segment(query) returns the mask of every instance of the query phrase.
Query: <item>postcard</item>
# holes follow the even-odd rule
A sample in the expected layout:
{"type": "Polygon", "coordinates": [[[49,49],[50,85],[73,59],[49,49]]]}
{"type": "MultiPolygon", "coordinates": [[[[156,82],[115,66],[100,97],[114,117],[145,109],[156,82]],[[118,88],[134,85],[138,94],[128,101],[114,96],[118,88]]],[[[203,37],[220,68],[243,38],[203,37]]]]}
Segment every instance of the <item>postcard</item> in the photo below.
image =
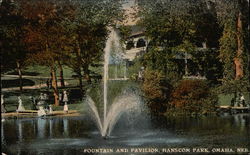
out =
{"type": "Polygon", "coordinates": [[[65,155],[80,154],[136,155],[181,154],[204,154],[250,155],[250,66],[249,37],[249,0],[115,0],[0,0],[1,90],[1,155],[34,155],[43,154],[54,155],[61,154],[65,155]]]}

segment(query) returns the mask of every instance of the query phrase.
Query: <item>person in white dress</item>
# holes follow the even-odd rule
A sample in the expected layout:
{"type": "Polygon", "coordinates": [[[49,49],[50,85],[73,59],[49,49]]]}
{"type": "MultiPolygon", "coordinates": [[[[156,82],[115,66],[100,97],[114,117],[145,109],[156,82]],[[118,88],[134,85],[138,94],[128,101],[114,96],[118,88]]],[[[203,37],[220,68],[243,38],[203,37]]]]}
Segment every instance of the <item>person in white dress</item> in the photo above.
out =
{"type": "Polygon", "coordinates": [[[39,111],[38,109],[37,113],[39,117],[46,116],[46,113],[43,107],[44,106],[39,106],[39,111]]]}
{"type": "Polygon", "coordinates": [[[49,105],[49,113],[53,113],[52,105],[49,105]]]}
{"type": "Polygon", "coordinates": [[[2,93],[1,98],[1,113],[5,113],[6,111],[4,101],[4,95],[2,93]]]}
{"type": "Polygon", "coordinates": [[[245,99],[243,95],[244,94],[239,94],[241,95],[240,98],[240,105],[241,107],[245,107],[245,99]]]}
{"type": "Polygon", "coordinates": [[[40,93],[39,100],[40,101],[36,104],[39,106],[44,105],[44,101],[45,103],[44,98],[44,94],[42,93],[40,93]]]}
{"type": "Polygon", "coordinates": [[[68,98],[67,91],[64,91],[63,94],[64,110],[64,112],[68,113],[68,107],[67,102],[68,104],[68,98]]]}
{"type": "Polygon", "coordinates": [[[19,102],[18,109],[16,111],[18,112],[25,111],[25,109],[23,105],[22,106],[22,101],[20,95],[18,98],[18,104],[19,102]]]}

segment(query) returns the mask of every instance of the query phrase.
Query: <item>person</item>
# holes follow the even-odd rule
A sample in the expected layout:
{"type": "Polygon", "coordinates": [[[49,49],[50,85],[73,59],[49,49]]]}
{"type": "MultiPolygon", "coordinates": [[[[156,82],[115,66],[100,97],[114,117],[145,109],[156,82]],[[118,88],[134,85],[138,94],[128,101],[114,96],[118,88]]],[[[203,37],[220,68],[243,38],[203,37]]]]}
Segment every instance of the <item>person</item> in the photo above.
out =
{"type": "Polygon", "coordinates": [[[39,106],[39,111],[38,109],[37,114],[39,117],[46,116],[46,113],[43,107],[44,106],[39,106]]]}
{"type": "Polygon", "coordinates": [[[240,94],[240,103],[242,107],[243,107],[247,106],[245,104],[245,99],[243,95],[244,94],[240,94]]]}
{"type": "Polygon", "coordinates": [[[44,97],[43,93],[40,93],[39,100],[37,104],[37,105],[41,106],[39,105],[44,105],[44,97]]]}
{"type": "Polygon", "coordinates": [[[138,80],[142,80],[142,72],[140,70],[138,73],[138,80]]]}
{"type": "Polygon", "coordinates": [[[62,93],[59,93],[59,104],[62,105],[62,97],[63,97],[62,93]]]}
{"type": "Polygon", "coordinates": [[[36,104],[36,100],[35,97],[31,96],[30,95],[30,99],[32,103],[32,110],[37,110],[36,104]]]}
{"type": "Polygon", "coordinates": [[[43,96],[45,109],[49,110],[48,109],[49,107],[48,106],[48,96],[45,92],[43,96]]]}
{"type": "Polygon", "coordinates": [[[1,113],[5,113],[6,111],[4,101],[4,96],[5,95],[1,94],[1,113]]]}
{"type": "Polygon", "coordinates": [[[63,94],[63,102],[67,104],[69,100],[68,99],[67,91],[64,91],[63,94]]]}
{"type": "Polygon", "coordinates": [[[22,106],[22,101],[20,95],[18,98],[18,103],[19,103],[18,107],[16,111],[18,112],[23,111],[25,111],[25,109],[23,105],[22,106]]]}
{"type": "Polygon", "coordinates": [[[64,112],[68,113],[68,107],[67,102],[68,104],[68,98],[67,91],[64,91],[63,94],[64,110],[64,112]]]}
{"type": "Polygon", "coordinates": [[[235,103],[235,99],[234,96],[231,100],[231,105],[229,106],[234,107],[235,103]]]}
{"type": "Polygon", "coordinates": [[[52,79],[49,79],[49,89],[53,88],[52,87],[52,79]]]}
{"type": "Polygon", "coordinates": [[[51,103],[49,106],[49,113],[52,113],[53,111],[51,103]]]}
{"type": "Polygon", "coordinates": [[[68,113],[68,107],[67,102],[65,102],[64,107],[64,112],[67,113],[68,113]]]}

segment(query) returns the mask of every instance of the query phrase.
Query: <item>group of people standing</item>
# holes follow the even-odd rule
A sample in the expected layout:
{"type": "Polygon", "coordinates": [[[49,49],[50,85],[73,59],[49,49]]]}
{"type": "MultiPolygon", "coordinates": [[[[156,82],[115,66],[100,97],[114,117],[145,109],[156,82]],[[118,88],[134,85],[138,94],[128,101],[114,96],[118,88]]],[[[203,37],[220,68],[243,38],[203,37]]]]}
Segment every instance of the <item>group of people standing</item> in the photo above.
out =
{"type": "Polygon", "coordinates": [[[247,102],[246,104],[245,98],[243,94],[239,93],[240,94],[235,96],[237,97],[232,98],[231,101],[231,106],[234,107],[247,107],[247,102]]]}
{"type": "MultiPolygon", "coordinates": [[[[40,93],[40,96],[37,98],[33,96],[30,96],[30,99],[32,103],[32,110],[38,110],[38,115],[41,116],[45,115],[48,113],[52,113],[52,105],[49,104],[49,96],[46,94],[48,93],[40,93]]],[[[68,105],[69,99],[67,91],[66,90],[62,92],[64,93],[60,93],[59,95],[59,99],[61,106],[63,103],[64,107],[63,109],[64,111],[64,112],[68,113],[69,110],[68,105]]],[[[25,109],[22,103],[23,103],[21,97],[22,96],[18,96],[18,103],[16,111],[18,112],[22,112],[26,110],[25,109]]],[[[1,95],[1,113],[6,113],[7,111],[5,107],[4,99],[4,95],[2,93],[1,95]]]]}
{"type": "MultiPolygon", "coordinates": [[[[48,102],[49,99],[46,93],[41,93],[39,97],[38,101],[36,104],[36,100],[32,99],[34,106],[35,104],[36,109],[38,109],[38,114],[39,116],[43,116],[47,114],[45,113],[52,113],[53,109],[52,111],[52,105],[49,105],[48,102]]],[[[68,113],[68,100],[69,102],[67,91],[64,91],[62,96],[61,92],[59,95],[59,99],[60,103],[64,102],[64,112],[68,113]]]]}

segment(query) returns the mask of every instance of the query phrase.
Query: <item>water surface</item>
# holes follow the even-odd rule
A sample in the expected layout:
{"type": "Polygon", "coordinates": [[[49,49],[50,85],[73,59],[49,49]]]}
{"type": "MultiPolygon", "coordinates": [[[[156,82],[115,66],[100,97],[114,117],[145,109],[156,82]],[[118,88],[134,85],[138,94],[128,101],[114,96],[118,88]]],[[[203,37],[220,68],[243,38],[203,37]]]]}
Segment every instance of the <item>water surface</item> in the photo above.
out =
{"type": "MultiPolygon", "coordinates": [[[[6,121],[2,123],[1,129],[2,151],[8,154],[62,154],[66,155],[77,154],[90,154],[86,152],[89,149],[96,149],[101,148],[112,149],[123,148],[127,149],[136,148],[156,148],[160,150],[163,148],[198,148],[203,147],[211,149],[214,148],[231,148],[235,150],[238,148],[246,148],[250,151],[250,114],[238,114],[236,115],[212,116],[197,117],[184,117],[144,119],[133,120],[127,117],[122,118],[116,125],[110,137],[106,140],[102,138],[97,128],[91,119],[87,116],[73,117],[51,117],[43,119],[39,118],[19,119],[6,119],[6,121]]],[[[118,154],[135,154],[130,152],[131,153],[115,153],[118,154]]],[[[165,154],[160,151],[156,154],[165,154]]],[[[146,153],[137,153],[141,155],[146,153]]],[[[236,154],[235,152],[228,154],[236,154]]]]}

